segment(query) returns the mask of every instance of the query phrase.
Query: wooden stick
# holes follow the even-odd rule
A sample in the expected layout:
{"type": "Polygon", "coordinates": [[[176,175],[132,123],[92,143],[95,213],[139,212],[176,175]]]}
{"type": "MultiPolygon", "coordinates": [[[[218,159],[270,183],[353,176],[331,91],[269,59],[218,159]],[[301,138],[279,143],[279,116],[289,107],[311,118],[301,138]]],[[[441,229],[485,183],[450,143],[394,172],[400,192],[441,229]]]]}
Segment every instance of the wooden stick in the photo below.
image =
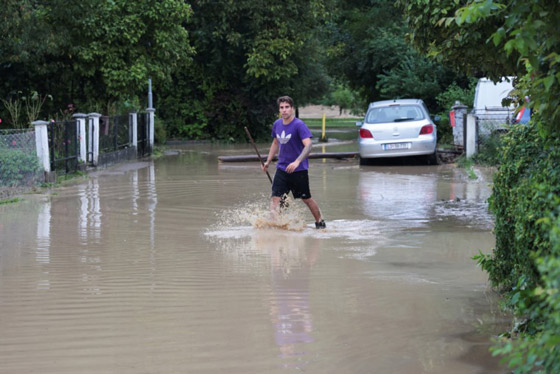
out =
{"type": "MultiPolygon", "coordinates": [[[[260,161],[262,166],[264,167],[264,163],[259,152],[253,139],[247,127],[244,127],[246,133],[249,138],[249,139],[255,150],[259,160],[260,161]]],[[[272,179],[268,171],[268,170],[265,169],[267,175],[270,182],[273,183],[272,179]]]]}
{"type": "MultiPolygon", "coordinates": [[[[262,166],[264,166],[264,163],[262,159],[254,141],[247,127],[244,127],[246,133],[249,138],[251,143],[253,146],[256,152],[257,156],[260,161],[262,166]]],[[[285,209],[283,208],[288,208],[289,204],[286,200],[286,196],[282,196],[280,202],[280,208],[285,209]]],[[[271,184],[273,184],[273,182],[268,170],[265,169],[266,173],[271,184]]]]}

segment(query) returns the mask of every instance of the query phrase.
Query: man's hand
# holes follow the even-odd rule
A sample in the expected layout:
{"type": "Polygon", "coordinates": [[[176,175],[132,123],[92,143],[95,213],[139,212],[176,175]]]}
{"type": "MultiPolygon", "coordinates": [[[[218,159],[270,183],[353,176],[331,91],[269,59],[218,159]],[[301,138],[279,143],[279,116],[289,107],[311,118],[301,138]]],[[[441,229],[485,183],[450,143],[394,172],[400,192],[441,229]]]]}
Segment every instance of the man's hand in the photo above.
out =
{"type": "Polygon", "coordinates": [[[261,165],[261,170],[262,168],[263,172],[267,172],[268,167],[270,163],[267,159],[267,161],[261,165]]]}
{"type": "Polygon", "coordinates": [[[286,171],[287,173],[291,173],[295,171],[300,164],[300,161],[296,160],[295,161],[291,163],[286,167],[286,171]]]}

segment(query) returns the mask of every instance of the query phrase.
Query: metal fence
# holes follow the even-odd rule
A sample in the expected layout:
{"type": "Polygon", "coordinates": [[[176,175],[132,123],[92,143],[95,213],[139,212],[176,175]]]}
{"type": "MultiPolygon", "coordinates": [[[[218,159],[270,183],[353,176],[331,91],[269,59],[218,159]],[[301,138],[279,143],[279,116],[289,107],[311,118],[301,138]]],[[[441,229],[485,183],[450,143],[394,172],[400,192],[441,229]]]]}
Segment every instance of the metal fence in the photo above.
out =
{"type": "Polygon", "coordinates": [[[503,113],[495,113],[490,112],[486,113],[482,113],[476,114],[477,120],[478,135],[483,137],[491,135],[496,132],[502,132],[507,131],[507,127],[511,120],[509,112],[503,113]]]}
{"type": "Polygon", "coordinates": [[[76,121],[53,121],[48,125],[50,158],[51,166],[51,171],[55,171],[58,173],[70,173],[78,171],[78,148],[79,144],[76,121]]]}
{"type": "Polygon", "coordinates": [[[131,146],[132,130],[129,115],[120,115],[118,116],[102,116],[100,119],[99,148],[99,153],[107,153],[116,151],[131,146]]]}
{"type": "Polygon", "coordinates": [[[138,135],[137,146],[138,157],[142,157],[150,153],[149,142],[148,113],[138,113],[137,120],[138,135]]]}
{"type": "Polygon", "coordinates": [[[41,168],[36,152],[35,133],[33,129],[19,129],[17,130],[0,130],[0,196],[6,195],[5,188],[22,187],[31,187],[43,181],[44,174],[41,168]]]}
{"type": "MultiPolygon", "coordinates": [[[[142,157],[150,153],[152,139],[150,135],[151,117],[150,113],[131,114],[110,117],[92,113],[88,115],[75,116],[75,120],[53,121],[33,121],[34,128],[21,130],[0,130],[0,187],[8,186],[31,185],[45,181],[49,171],[61,174],[74,172],[88,164],[97,166],[99,153],[105,155],[101,163],[108,163],[131,157],[142,157]],[[137,144],[137,149],[132,146],[137,144]]],[[[0,188],[0,197],[4,195],[0,188]]]]}

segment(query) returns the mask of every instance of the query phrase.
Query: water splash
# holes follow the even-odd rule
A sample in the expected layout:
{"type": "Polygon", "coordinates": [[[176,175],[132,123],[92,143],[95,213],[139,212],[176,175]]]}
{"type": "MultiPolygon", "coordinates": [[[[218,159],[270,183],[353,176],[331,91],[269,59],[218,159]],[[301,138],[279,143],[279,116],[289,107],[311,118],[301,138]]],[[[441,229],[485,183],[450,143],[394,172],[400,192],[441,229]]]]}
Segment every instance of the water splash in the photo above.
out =
{"type": "Polygon", "coordinates": [[[298,204],[288,196],[286,200],[288,207],[281,209],[279,214],[275,214],[269,210],[269,200],[264,203],[262,198],[255,202],[247,202],[233,208],[225,210],[218,215],[218,219],[217,226],[230,228],[236,226],[250,225],[252,227],[258,229],[276,229],[300,232],[304,230],[306,226],[305,221],[305,215],[309,213],[303,204],[298,204]]]}

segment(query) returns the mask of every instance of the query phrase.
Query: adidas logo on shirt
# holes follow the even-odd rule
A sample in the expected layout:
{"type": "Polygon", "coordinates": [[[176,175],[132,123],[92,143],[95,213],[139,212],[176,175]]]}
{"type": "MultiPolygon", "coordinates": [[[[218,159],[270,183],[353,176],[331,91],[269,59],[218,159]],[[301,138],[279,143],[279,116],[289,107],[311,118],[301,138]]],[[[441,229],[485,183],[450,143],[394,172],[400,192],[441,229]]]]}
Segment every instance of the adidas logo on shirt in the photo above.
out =
{"type": "Polygon", "coordinates": [[[289,133],[286,137],[285,131],[281,131],[283,132],[279,135],[277,134],[276,136],[280,144],[285,144],[290,140],[292,135],[290,134],[289,133]]]}

